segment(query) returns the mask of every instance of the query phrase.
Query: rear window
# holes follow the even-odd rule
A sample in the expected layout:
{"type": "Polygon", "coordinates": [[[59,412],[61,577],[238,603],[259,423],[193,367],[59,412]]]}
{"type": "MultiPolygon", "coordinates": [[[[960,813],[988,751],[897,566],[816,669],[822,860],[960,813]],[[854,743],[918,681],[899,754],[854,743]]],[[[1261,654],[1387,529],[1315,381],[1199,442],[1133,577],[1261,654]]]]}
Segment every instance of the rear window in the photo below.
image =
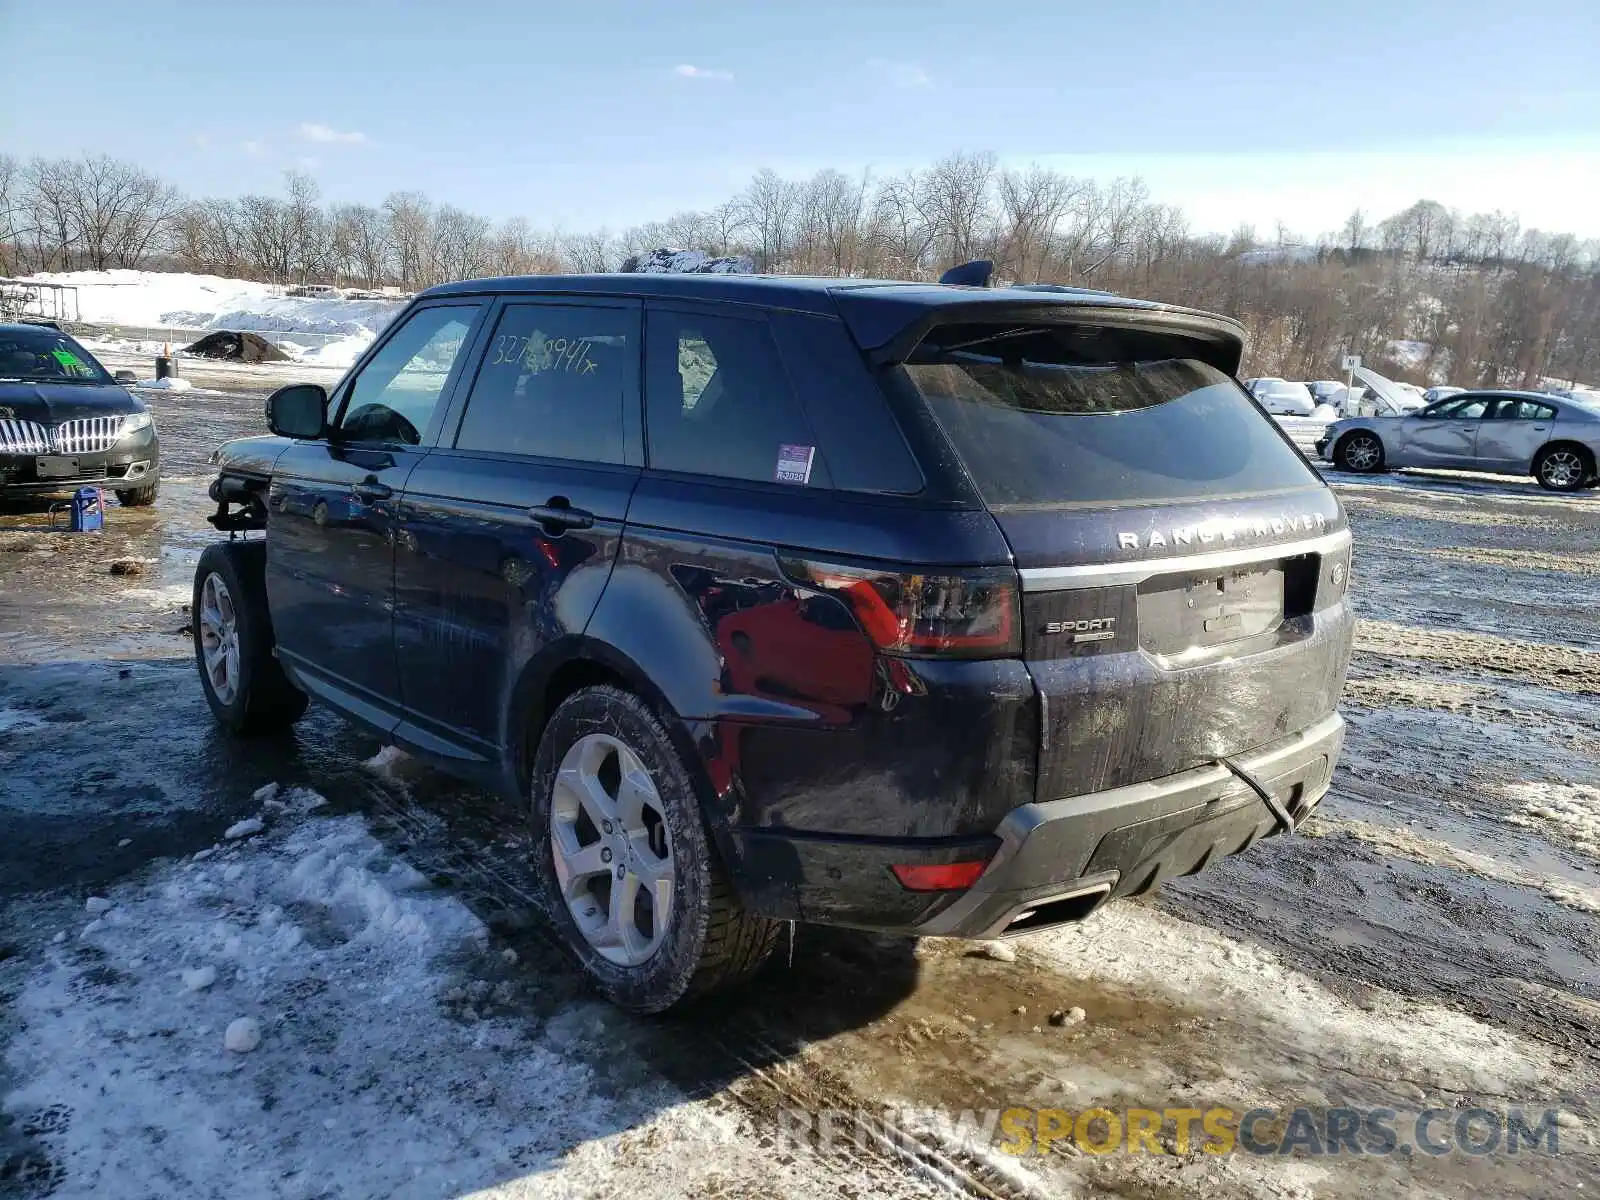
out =
{"type": "Polygon", "coordinates": [[[1318,478],[1229,376],[1197,359],[1177,358],[1108,362],[1039,361],[1046,353],[1070,359],[1072,335],[1012,337],[1006,332],[967,350],[922,346],[903,368],[946,432],[986,502],[992,506],[1095,505],[1177,501],[1306,487],[1318,478]],[[1035,357],[990,355],[1009,342],[1035,357]]]}

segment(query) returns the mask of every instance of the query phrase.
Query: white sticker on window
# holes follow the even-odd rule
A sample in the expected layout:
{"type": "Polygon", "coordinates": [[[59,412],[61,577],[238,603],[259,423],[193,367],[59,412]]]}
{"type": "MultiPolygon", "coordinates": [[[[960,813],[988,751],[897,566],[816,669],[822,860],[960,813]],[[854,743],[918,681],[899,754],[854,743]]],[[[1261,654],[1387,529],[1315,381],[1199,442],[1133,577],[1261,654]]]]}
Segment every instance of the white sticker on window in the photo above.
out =
{"type": "Polygon", "coordinates": [[[805,484],[809,483],[816,447],[809,445],[784,444],[780,446],[774,479],[779,482],[805,484]]]}

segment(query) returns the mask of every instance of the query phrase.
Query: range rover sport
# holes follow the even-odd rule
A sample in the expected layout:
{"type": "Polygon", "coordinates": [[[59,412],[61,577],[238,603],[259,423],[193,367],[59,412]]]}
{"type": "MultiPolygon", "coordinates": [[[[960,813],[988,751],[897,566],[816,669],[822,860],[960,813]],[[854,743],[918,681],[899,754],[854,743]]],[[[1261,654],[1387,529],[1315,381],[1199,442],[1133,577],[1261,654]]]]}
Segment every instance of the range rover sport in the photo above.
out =
{"type": "Polygon", "coordinates": [[[1300,823],[1327,791],[1344,730],[1336,708],[1351,650],[1350,533],[1338,500],[1237,381],[1242,331],[1227,318],[1099,293],[749,276],[625,275],[496,279],[443,285],[419,295],[333,391],[295,384],[268,399],[268,435],[220,447],[213,523],[231,538],[206,550],[194,578],[195,648],[205,695],[220,722],[241,734],[285,730],[314,697],[426,761],[517,798],[531,821],[550,917],[603,993],[630,1009],[655,1012],[750,974],[790,920],[922,935],[1003,937],[1083,917],[1110,898],[1140,893],[1300,823]]]}

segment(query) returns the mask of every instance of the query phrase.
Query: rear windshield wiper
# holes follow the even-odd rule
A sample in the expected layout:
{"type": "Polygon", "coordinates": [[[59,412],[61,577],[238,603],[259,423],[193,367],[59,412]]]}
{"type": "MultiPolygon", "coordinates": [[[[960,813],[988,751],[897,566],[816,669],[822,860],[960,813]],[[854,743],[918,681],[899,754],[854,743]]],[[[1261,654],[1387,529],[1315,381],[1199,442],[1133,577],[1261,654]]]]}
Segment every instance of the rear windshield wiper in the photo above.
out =
{"type": "Polygon", "coordinates": [[[954,352],[996,341],[1029,335],[1038,331],[1037,325],[1004,330],[951,344],[935,344],[939,350],[946,352],[954,352]]]}

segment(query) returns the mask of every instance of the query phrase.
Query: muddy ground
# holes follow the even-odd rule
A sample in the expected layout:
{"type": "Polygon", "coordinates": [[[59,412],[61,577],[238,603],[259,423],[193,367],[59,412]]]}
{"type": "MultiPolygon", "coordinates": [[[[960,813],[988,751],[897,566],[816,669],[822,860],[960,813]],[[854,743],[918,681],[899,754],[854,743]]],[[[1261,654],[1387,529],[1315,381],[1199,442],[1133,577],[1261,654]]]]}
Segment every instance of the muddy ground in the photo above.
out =
{"type": "MultiPolygon", "coordinates": [[[[421,874],[437,904],[465,906],[487,932],[474,952],[436,961],[420,1015],[372,1008],[332,969],[295,993],[329,1055],[356,1022],[394,1020],[405,1045],[425,1046],[466,1022],[580,1067],[607,1120],[556,1136],[554,1147],[496,1158],[480,1146],[523,1141],[538,1117],[491,1106],[460,1154],[461,1172],[397,1185],[379,1153],[309,1185],[291,1096],[322,1075],[314,1053],[272,1059],[272,1097],[248,1120],[253,1167],[217,1194],[393,1195],[491,1194],[880,1195],[1366,1196],[1395,1194],[1571,1196],[1600,1176],[1594,1133],[1600,1069],[1600,493],[1556,498],[1523,481],[1415,474],[1362,481],[1331,475],[1355,527],[1358,639],[1345,706],[1350,735],[1333,789],[1308,827],[1072,928],[1019,941],[1013,961],[955,943],[909,943],[804,929],[751,990],[666,1021],[637,1021],[592,1002],[532,910],[526,846],[514,811],[409,762],[370,761],[379,747],[317,708],[285,742],[237,744],[215,731],[194,678],[188,638],[190,571],[208,540],[205,456],[222,439],[260,430],[266,374],[232,366],[206,376],[207,390],[149,397],[163,438],[163,492],[152,510],[112,509],[98,538],[55,533],[37,508],[0,513],[0,1196],[179,1194],[189,1182],[173,1130],[152,1116],[116,1121],[127,1079],[147,1076],[176,1098],[201,1088],[122,1027],[158,1001],[147,952],[83,931],[87,898],[106,895],[134,917],[176,902],[176,881],[225,861],[229,881],[269,871],[289,826],[249,843],[221,840],[233,823],[262,811],[258,788],[310,789],[329,801],[316,820],[353,821],[392,859],[421,874]],[[1020,1159],[919,1124],[905,1110],[1095,1106],[1446,1109],[1562,1108],[1560,1154],[1206,1155],[1163,1134],[1160,1154],[1088,1154],[1068,1141],[1020,1159]],[[780,1110],[796,1107],[866,1114],[847,1146],[824,1151],[782,1145],[780,1110]],[[113,1166],[99,1147],[114,1131],[142,1153],[113,1166]]],[[[402,1136],[398,1106],[382,1107],[361,1126],[364,1145],[402,1136]]],[[[405,1067],[362,1066],[404,1093],[432,1069],[402,1058],[405,1067]]],[[[301,919],[313,946],[327,929],[301,919]]]]}

